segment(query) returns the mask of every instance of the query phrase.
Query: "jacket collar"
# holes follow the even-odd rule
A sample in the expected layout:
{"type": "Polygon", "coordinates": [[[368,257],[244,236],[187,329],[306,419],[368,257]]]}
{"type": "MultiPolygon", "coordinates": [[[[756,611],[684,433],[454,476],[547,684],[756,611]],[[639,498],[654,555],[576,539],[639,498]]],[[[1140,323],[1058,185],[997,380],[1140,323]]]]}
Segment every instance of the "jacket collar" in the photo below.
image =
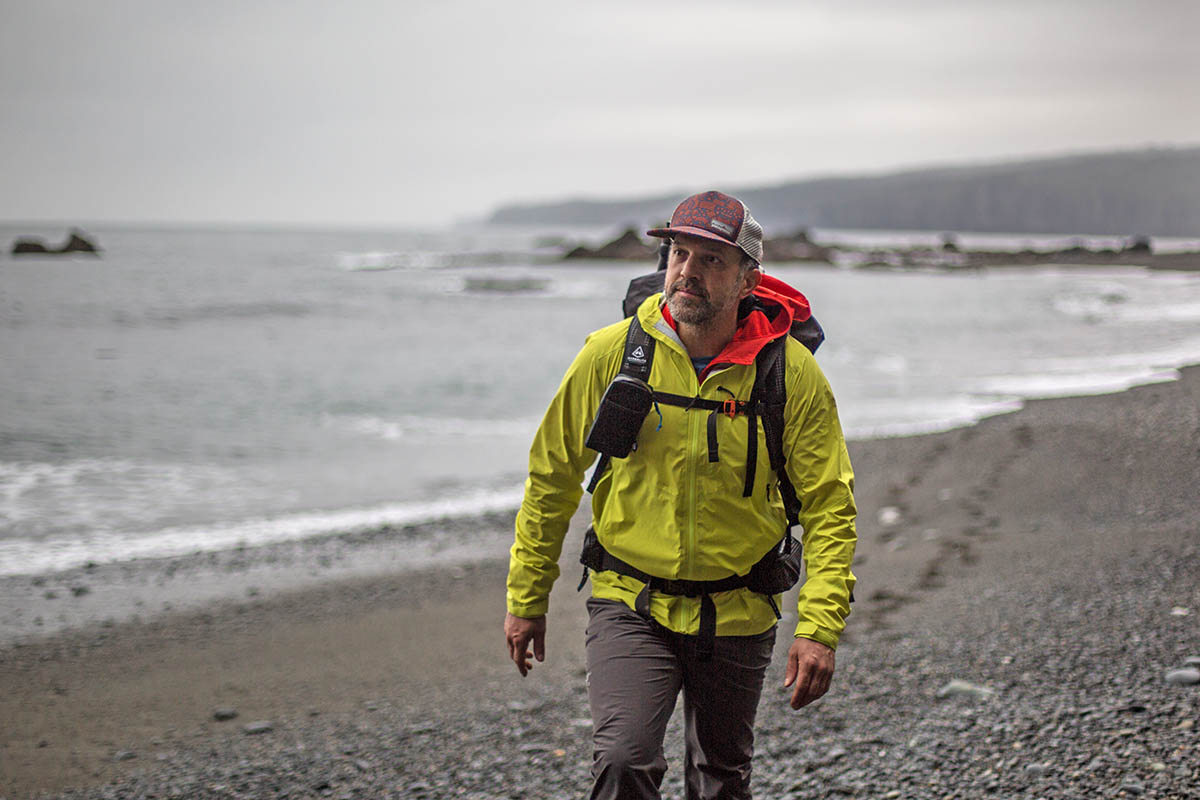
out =
{"type": "MultiPolygon", "coordinates": [[[[743,300],[739,310],[739,322],[733,338],[713,360],[701,376],[701,380],[712,368],[734,364],[752,364],[764,345],[790,332],[793,322],[803,322],[811,316],[810,306],[803,294],[784,282],[765,273],[753,294],[743,300]]],[[[677,328],[665,300],[664,292],[660,307],[663,318],[673,331],[677,328]]]]}

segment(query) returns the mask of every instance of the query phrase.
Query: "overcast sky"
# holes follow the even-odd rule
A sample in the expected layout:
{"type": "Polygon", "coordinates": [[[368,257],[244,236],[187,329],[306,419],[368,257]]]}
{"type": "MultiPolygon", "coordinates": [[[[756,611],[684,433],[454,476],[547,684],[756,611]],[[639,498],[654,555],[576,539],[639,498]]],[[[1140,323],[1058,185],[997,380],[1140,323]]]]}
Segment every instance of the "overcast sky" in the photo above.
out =
{"type": "Polygon", "coordinates": [[[798,177],[1162,144],[1200,145],[1200,3],[1190,0],[1008,0],[994,3],[802,0],[558,2],[222,0],[77,0],[0,0],[0,219],[280,222],[415,226],[477,216],[506,201],[770,183],[798,177]]]}

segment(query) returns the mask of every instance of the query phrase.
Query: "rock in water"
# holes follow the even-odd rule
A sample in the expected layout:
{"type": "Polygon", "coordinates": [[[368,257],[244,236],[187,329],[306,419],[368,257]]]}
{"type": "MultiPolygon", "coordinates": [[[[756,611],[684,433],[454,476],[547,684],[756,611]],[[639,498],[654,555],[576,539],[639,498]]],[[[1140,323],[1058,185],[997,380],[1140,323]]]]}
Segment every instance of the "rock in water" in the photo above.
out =
{"type": "Polygon", "coordinates": [[[213,710],[213,719],[217,721],[225,721],[234,719],[238,716],[238,712],[236,709],[228,707],[223,707],[213,710]]]}
{"type": "Polygon", "coordinates": [[[78,253],[98,254],[100,251],[98,246],[81,231],[77,229],[72,229],[66,242],[58,248],[52,248],[48,246],[40,239],[33,237],[21,237],[15,240],[11,250],[12,255],[26,255],[31,254],[54,255],[78,253]]]}
{"type": "Polygon", "coordinates": [[[564,255],[564,259],[585,259],[642,260],[649,261],[653,259],[657,251],[657,247],[643,242],[635,229],[629,228],[615,239],[594,250],[583,246],[576,247],[564,255]]]}
{"type": "Polygon", "coordinates": [[[833,254],[832,249],[814,243],[810,238],[807,230],[801,230],[793,234],[771,239],[764,241],[764,257],[768,262],[799,260],[804,261],[819,261],[830,262],[833,254]]]}
{"type": "Polygon", "coordinates": [[[1166,674],[1165,678],[1168,684],[1179,686],[1184,686],[1200,684],[1200,668],[1189,667],[1172,670],[1166,674]]]}
{"type": "Polygon", "coordinates": [[[62,253],[98,253],[99,249],[92,241],[83,236],[81,231],[73,230],[67,242],[59,251],[62,253]]]}
{"type": "Polygon", "coordinates": [[[248,724],[243,727],[243,731],[248,735],[255,735],[268,733],[273,731],[273,724],[268,721],[256,721],[248,724]]]}
{"type": "Polygon", "coordinates": [[[1123,252],[1132,253],[1143,253],[1148,254],[1152,252],[1152,241],[1150,236],[1138,234],[1130,238],[1123,248],[1123,252]]]}
{"type": "Polygon", "coordinates": [[[46,254],[50,252],[46,245],[41,240],[30,237],[22,237],[15,240],[10,251],[12,255],[36,254],[46,254]]]}

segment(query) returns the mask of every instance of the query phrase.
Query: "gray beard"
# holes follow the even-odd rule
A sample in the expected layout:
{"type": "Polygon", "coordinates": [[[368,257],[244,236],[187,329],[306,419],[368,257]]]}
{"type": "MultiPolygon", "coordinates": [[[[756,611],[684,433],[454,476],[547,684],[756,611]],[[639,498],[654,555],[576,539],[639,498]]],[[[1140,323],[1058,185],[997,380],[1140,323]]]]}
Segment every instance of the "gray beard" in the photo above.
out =
{"type": "Polygon", "coordinates": [[[685,300],[681,299],[673,288],[667,292],[667,304],[674,321],[702,328],[709,326],[721,314],[724,309],[713,302],[711,295],[697,301],[685,300]]]}
{"type": "Polygon", "coordinates": [[[680,301],[676,295],[672,295],[668,300],[668,306],[675,321],[703,328],[717,317],[717,310],[710,301],[705,300],[695,303],[685,303],[680,301]]]}

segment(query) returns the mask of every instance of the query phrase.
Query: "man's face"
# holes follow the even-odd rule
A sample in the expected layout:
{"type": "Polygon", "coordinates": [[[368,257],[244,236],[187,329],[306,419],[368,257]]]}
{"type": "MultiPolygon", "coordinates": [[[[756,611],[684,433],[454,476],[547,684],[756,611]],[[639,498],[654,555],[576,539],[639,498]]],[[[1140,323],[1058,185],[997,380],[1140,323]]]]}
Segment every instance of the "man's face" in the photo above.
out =
{"type": "Polygon", "coordinates": [[[686,234],[678,234],[672,242],[665,278],[665,289],[668,307],[675,321],[704,328],[727,314],[736,315],[737,304],[754,290],[759,273],[757,269],[741,271],[742,252],[734,246],[686,234]]]}

